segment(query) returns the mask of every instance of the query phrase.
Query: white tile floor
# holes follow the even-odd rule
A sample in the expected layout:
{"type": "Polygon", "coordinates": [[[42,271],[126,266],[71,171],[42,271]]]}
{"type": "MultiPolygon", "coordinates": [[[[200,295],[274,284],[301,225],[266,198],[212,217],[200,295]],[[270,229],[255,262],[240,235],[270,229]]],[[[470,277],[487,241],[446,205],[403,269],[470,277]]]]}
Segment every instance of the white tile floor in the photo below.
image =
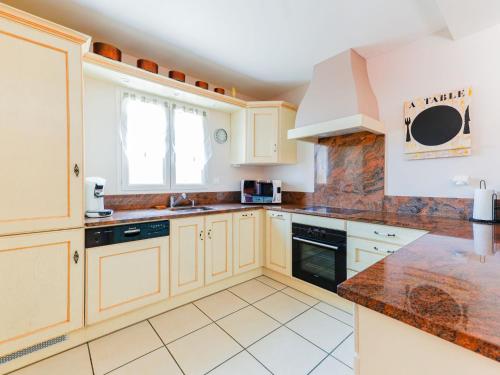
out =
{"type": "Polygon", "coordinates": [[[117,375],[177,375],[208,374],[212,375],[311,374],[352,375],[354,351],[352,320],[351,315],[269,278],[262,276],[249,281],[95,340],[20,370],[11,375],[38,375],[42,374],[59,375],[100,375],[104,374],[117,375]]]}

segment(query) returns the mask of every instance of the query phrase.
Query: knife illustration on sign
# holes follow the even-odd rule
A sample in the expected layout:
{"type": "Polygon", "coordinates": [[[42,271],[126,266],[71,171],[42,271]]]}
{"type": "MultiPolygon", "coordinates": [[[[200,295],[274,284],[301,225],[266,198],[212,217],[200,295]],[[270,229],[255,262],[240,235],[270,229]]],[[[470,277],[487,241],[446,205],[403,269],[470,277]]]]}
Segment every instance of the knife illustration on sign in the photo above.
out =
{"type": "Polygon", "coordinates": [[[469,125],[470,121],[469,110],[469,106],[467,106],[467,108],[465,112],[464,119],[464,127],[463,134],[470,134],[470,127],[469,125]]]}

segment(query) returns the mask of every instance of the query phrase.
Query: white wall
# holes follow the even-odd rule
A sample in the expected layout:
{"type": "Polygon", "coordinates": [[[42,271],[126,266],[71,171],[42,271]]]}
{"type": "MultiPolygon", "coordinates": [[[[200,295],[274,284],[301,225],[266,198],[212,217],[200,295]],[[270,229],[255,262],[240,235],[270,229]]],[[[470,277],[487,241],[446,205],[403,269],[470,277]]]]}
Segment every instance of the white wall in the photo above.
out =
{"type": "MultiPolygon", "coordinates": [[[[456,41],[451,40],[447,34],[439,33],[421,39],[385,54],[368,59],[368,71],[373,90],[377,98],[381,121],[386,125],[386,168],[385,191],[387,195],[449,197],[472,197],[473,191],[480,179],[486,179],[489,187],[500,189],[500,119],[498,115],[500,104],[500,25],[456,41]],[[471,107],[472,156],[466,157],[423,160],[406,160],[404,153],[404,139],[403,104],[405,100],[469,86],[473,87],[473,100],[471,107]],[[452,184],[451,179],[456,175],[470,175],[472,186],[458,187],[452,184]]],[[[287,167],[275,167],[268,170],[269,176],[283,179],[285,188],[296,191],[313,191],[314,152],[311,145],[299,142],[299,165],[287,167]]],[[[303,87],[281,95],[280,99],[288,100],[298,104],[305,91],[303,87]]]]}
{"type": "MultiPolygon", "coordinates": [[[[99,176],[107,179],[106,194],[112,194],[127,193],[120,190],[119,175],[119,145],[118,138],[119,116],[119,86],[106,82],[87,77],[85,77],[84,113],[85,133],[85,176],[99,176]]],[[[239,181],[243,178],[265,178],[264,169],[260,167],[232,167],[229,162],[230,150],[230,143],[220,144],[213,142],[213,153],[208,165],[208,184],[202,189],[194,189],[198,191],[230,191],[239,190],[239,181]]],[[[223,127],[229,134],[230,128],[230,114],[207,109],[207,123],[211,135],[215,129],[223,127]]]]}
{"type": "Polygon", "coordinates": [[[445,34],[439,33],[419,40],[389,53],[368,59],[368,71],[373,88],[378,101],[381,119],[385,124],[387,130],[386,141],[386,178],[385,183],[387,195],[432,196],[447,197],[472,197],[472,187],[456,187],[451,182],[453,175],[470,175],[476,185],[480,179],[486,179],[490,187],[500,189],[500,120],[498,116],[500,97],[500,26],[454,41],[445,34]],[[472,156],[466,157],[423,160],[406,160],[403,153],[404,143],[403,101],[417,97],[427,96],[449,90],[470,86],[474,89],[471,110],[472,156]]]}

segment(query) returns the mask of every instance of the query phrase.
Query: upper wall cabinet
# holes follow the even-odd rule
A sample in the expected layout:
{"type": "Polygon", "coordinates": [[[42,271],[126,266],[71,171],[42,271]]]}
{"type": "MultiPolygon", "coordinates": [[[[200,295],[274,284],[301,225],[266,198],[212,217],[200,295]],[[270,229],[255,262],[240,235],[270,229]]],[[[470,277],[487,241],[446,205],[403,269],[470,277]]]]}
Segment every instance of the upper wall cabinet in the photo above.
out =
{"type": "Polygon", "coordinates": [[[82,226],[83,217],[82,122],[82,53],[88,42],[88,37],[30,15],[0,3],[0,80],[3,93],[0,106],[0,174],[2,181],[0,188],[0,235],[77,227],[82,226]]]}
{"type": "Polygon", "coordinates": [[[260,165],[291,164],[296,163],[297,146],[295,140],[287,140],[287,134],[288,130],[294,128],[296,112],[296,108],[292,105],[284,102],[248,102],[248,108],[235,112],[231,114],[231,163],[236,165],[247,164],[260,165]]]}

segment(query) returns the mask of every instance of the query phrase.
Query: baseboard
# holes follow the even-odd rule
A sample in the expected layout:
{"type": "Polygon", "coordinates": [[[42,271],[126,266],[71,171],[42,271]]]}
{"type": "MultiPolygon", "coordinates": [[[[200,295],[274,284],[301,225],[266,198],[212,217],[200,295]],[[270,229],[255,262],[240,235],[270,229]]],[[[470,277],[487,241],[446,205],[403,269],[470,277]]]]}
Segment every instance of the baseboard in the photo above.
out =
{"type": "Polygon", "coordinates": [[[199,299],[262,275],[264,269],[261,267],[206,286],[168,299],[98,323],[93,324],[69,333],[66,340],[60,343],[41,350],[27,356],[12,361],[0,366],[0,374],[5,374],[68,350],[87,342],[132,325],[199,299]]]}

